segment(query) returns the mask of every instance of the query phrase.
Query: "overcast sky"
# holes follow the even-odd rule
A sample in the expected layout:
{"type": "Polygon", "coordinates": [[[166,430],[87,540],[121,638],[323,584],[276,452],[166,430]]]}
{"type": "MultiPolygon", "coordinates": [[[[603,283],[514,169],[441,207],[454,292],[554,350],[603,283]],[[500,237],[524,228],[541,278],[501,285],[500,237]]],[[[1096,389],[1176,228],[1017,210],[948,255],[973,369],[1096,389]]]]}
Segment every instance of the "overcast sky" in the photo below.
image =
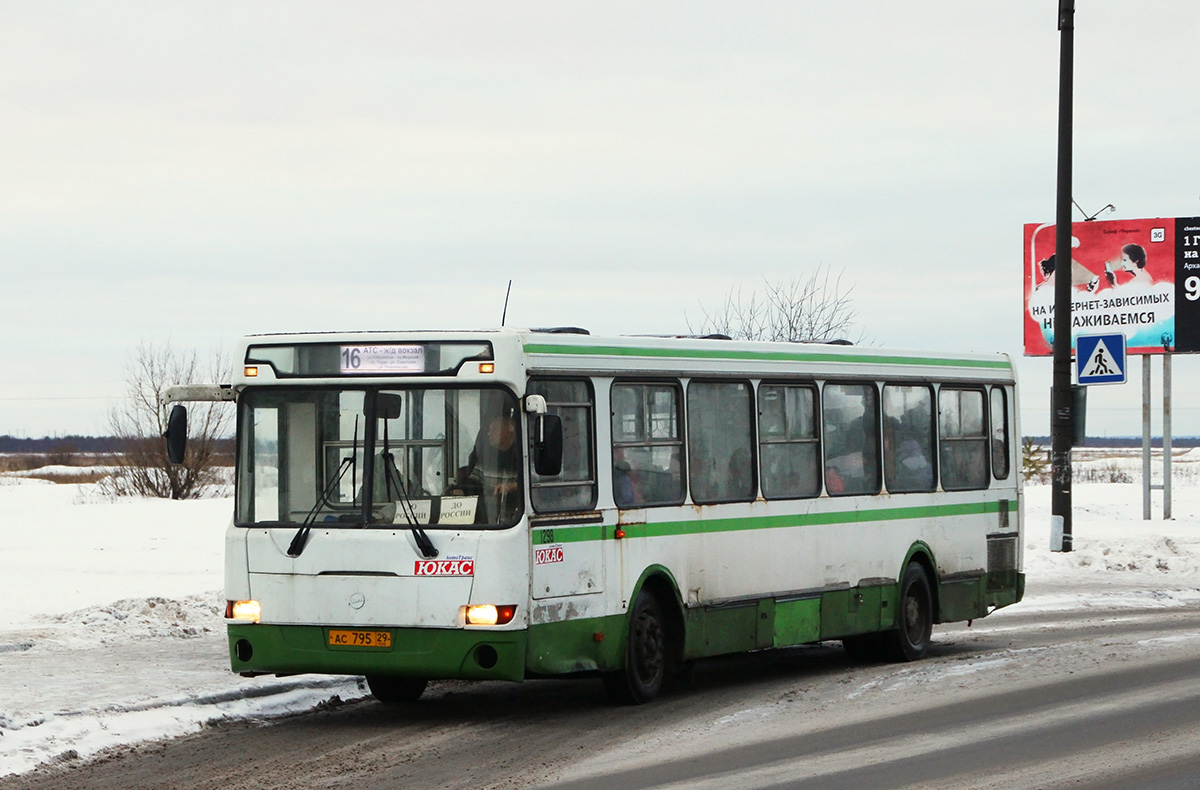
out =
{"type": "MultiPolygon", "coordinates": [[[[209,353],[250,332],[346,329],[473,328],[499,325],[507,280],[514,280],[508,325],[579,324],[598,334],[678,332],[733,288],[808,275],[817,265],[844,272],[864,331],[883,347],[1022,353],[1022,225],[1054,220],[1059,39],[1056,0],[658,3],[150,2],[0,2],[0,435],[107,433],[107,413],[124,391],[124,369],[138,342],[164,342],[209,353]]],[[[1114,202],[1114,218],[1200,216],[1200,5],[1193,0],[1077,0],[1074,197],[1089,212],[1114,202]]],[[[1140,363],[1130,385],[1095,389],[1089,420],[1093,434],[1140,433],[1140,363]]],[[[1049,359],[1020,359],[1025,434],[1048,432],[1049,359]]],[[[1200,359],[1175,358],[1175,434],[1200,434],[1200,359]]]]}

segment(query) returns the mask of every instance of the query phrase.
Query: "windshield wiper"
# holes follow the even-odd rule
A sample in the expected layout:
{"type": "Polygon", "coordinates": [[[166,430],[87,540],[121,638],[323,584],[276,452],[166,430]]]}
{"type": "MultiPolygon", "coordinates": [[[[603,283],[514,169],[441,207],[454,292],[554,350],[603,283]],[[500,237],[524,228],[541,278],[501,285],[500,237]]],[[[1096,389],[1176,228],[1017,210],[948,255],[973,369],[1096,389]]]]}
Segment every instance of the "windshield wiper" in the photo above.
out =
{"type": "Polygon", "coordinates": [[[328,504],[333,491],[343,478],[347,469],[353,465],[353,458],[349,457],[342,460],[337,474],[322,492],[313,507],[306,516],[300,529],[295,535],[288,548],[287,555],[293,558],[300,556],[304,549],[313,523],[317,514],[323,506],[328,504]]]}
{"type": "Polygon", "coordinates": [[[333,492],[344,477],[347,469],[353,469],[354,473],[352,477],[352,492],[356,484],[356,476],[357,466],[356,462],[357,450],[358,420],[356,416],[351,454],[340,462],[337,473],[321,493],[316,502],[303,521],[303,525],[296,534],[290,544],[287,553],[289,557],[296,558],[302,553],[306,545],[317,514],[324,505],[328,505],[333,492]]]}
{"type": "Polygon", "coordinates": [[[388,428],[388,422],[384,420],[384,432],[383,451],[381,455],[384,464],[385,480],[385,491],[390,499],[393,486],[393,476],[396,491],[400,497],[397,502],[413,534],[415,542],[425,558],[430,559],[437,557],[439,552],[421,526],[417,521],[415,512],[404,481],[400,478],[400,474],[395,462],[394,455],[390,452],[388,428]]]}

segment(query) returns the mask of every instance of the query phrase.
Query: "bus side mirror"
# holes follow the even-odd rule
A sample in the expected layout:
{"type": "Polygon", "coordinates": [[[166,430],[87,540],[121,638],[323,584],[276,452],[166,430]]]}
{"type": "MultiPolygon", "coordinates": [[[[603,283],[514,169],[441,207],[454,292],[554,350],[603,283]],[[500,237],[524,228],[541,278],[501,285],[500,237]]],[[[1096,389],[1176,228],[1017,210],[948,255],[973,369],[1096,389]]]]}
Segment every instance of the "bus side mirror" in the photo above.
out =
{"type": "Polygon", "coordinates": [[[561,417],[553,414],[539,414],[534,427],[533,460],[534,471],[541,476],[551,477],[559,475],[562,471],[563,451],[563,431],[561,417]]]}
{"type": "Polygon", "coordinates": [[[174,404],[168,417],[167,428],[165,435],[167,444],[168,458],[172,464],[183,464],[187,440],[187,408],[180,404],[174,404]]]}

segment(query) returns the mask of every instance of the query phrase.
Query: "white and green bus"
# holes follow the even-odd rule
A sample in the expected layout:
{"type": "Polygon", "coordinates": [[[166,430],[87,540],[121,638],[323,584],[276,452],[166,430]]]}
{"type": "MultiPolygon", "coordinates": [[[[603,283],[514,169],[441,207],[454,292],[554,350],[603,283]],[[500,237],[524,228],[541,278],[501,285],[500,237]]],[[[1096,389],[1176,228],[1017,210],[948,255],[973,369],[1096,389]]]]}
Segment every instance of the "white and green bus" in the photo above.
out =
{"type": "MultiPolygon", "coordinates": [[[[722,338],[597,337],[566,327],[552,330],[264,335],[244,339],[239,377],[211,397],[237,401],[236,510],[226,538],[226,614],[231,667],[241,675],[311,673],[365,675],[372,693],[385,703],[414,701],[432,679],[505,679],[599,675],[615,698],[638,703],[654,699],[665,680],[697,658],[840,639],[849,653],[915,661],[927,651],[934,623],[976,619],[1022,598],[1022,484],[1016,456],[1017,413],[1015,367],[1004,355],[915,353],[827,344],[737,342],[722,338]]],[[[179,454],[187,418],[180,405],[169,440],[179,454]]],[[[179,388],[172,400],[204,398],[195,388],[179,388]]]]}

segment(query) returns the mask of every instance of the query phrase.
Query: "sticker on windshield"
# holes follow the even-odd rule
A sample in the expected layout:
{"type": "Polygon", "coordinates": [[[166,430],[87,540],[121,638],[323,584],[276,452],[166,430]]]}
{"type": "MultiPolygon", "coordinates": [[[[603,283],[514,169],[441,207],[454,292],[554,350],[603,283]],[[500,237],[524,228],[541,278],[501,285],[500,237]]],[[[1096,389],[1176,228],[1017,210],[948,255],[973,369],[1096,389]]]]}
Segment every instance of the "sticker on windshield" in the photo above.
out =
{"type": "Polygon", "coordinates": [[[475,524],[479,496],[447,496],[420,499],[400,500],[395,501],[395,514],[392,522],[401,525],[412,523],[424,525],[431,524],[475,524]]]}

